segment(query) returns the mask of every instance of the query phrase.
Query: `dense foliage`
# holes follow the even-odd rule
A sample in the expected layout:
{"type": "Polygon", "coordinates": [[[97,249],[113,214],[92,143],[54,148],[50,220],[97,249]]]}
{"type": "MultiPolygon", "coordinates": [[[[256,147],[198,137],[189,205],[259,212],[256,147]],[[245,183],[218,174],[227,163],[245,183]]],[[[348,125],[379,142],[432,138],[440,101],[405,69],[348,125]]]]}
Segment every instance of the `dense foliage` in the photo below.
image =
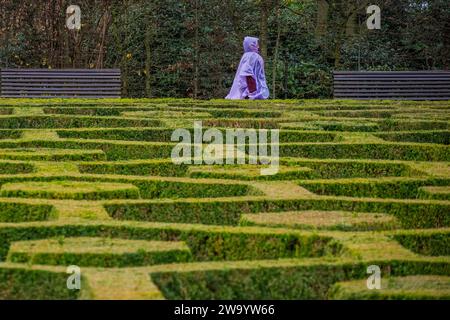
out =
{"type": "Polygon", "coordinates": [[[331,96],[331,70],[413,70],[448,69],[450,60],[450,8],[447,0],[377,0],[370,3],[366,0],[229,0],[225,1],[213,0],[84,0],[70,1],[64,0],[30,1],[0,0],[0,67],[65,68],[120,68],[123,73],[123,96],[142,97],[194,97],[201,98],[224,97],[230,85],[241,53],[242,38],[246,35],[260,36],[272,96],[280,98],[303,98],[326,97],[331,96]],[[65,27],[66,9],[69,4],[78,4],[82,11],[82,27],[80,31],[70,31],[65,27]],[[382,30],[368,30],[366,26],[366,7],[370,4],[378,4],[382,11],[382,30]]]}

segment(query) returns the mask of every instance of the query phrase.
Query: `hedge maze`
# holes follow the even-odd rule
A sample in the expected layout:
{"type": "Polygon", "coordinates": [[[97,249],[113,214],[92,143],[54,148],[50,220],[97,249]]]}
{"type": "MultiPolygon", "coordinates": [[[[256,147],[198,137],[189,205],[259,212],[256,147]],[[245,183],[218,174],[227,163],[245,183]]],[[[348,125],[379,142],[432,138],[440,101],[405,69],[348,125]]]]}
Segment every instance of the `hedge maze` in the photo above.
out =
{"type": "Polygon", "coordinates": [[[25,100],[1,99],[0,105],[0,298],[17,299],[436,299],[450,299],[450,104],[446,102],[418,102],[321,100],[253,102],[166,100],[25,100]],[[176,143],[170,140],[175,128],[193,129],[194,120],[202,120],[205,128],[212,127],[222,130],[231,128],[280,129],[280,171],[274,176],[260,176],[259,169],[264,165],[175,165],[169,157],[176,143]],[[382,290],[367,290],[367,267],[375,264],[381,268],[382,290]],[[68,265],[81,267],[82,290],[69,290],[66,286],[68,265]]]}

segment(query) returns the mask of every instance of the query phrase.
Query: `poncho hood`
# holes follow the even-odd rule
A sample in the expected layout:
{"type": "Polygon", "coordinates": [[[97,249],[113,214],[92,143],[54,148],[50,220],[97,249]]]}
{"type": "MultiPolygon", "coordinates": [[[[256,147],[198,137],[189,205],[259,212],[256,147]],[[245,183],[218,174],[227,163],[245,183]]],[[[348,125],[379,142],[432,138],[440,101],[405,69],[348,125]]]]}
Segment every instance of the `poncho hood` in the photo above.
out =
{"type": "Polygon", "coordinates": [[[259,39],[255,37],[245,37],[243,44],[244,51],[245,53],[250,52],[254,52],[258,53],[259,51],[259,39]]]}

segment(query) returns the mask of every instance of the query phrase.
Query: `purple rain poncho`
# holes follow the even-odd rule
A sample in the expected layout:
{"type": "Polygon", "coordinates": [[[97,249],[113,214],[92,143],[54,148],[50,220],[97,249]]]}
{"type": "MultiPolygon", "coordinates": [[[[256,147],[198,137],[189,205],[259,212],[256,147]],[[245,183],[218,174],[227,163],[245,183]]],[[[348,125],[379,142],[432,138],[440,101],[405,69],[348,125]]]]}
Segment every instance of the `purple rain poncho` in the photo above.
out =
{"type": "Polygon", "coordinates": [[[244,99],[247,97],[250,99],[267,99],[269,96],[269,90],[266,83],[263,58],[259,55],[259,39],[252,37],[245,37],[243,45],[244,47],[244,54],[241,59],[231,90],[225,99],[244,99]],[[247,78],[249,75],[256,81],[256,91],[250,93],[248,89],[247,78]]]}

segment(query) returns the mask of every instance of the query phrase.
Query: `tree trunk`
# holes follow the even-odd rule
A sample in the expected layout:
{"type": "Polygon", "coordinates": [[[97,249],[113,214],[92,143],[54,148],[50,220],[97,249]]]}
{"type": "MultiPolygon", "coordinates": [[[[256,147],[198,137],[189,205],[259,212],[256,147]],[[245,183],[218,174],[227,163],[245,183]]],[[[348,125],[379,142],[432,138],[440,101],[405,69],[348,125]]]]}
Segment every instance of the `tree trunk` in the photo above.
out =
{"type": "Polygon", "coordinates": [[[277,14],[276,12],[277,20],[277,35],[274,55],[272,69],[272,83],[273,99],[276,99],[276,81],[278,64],[278,60],[280,43],[281,32],[280,11],[280,7],[278,4],[277,9],[277,14]]]}
{"type": "Polygon", "coordinates": [[[288,59],[289,58],[285,57],[284,62],[284,86],[283,84],[284,90],[284,98],[287,99],[288,97],[288,71],[289,71],[288,67],[289,67],[288,63],[288,59]]]}
{"type": "Polygon", "coordinates": [[[145,35],[145,52],[146,56],[145,61],[145,87],[146,97],[150,98],[152,97],[151,78],[151,58],[152,60],[151,51],[151,45],[152,31],[148,26],[145,35]]]}
{"type": "Polygon", "coordinates": [[[270,12],[270,3],[269,5],[270,0],[261,0],[260,5],[260,33],[259,37],[260,41],[260,48],[261,56],[262,56],[265,61],[267,57],[268,30],[268,20],[270,12]]]}
{"type": "Polygon", "coordinates": [[[325,35],[327,28],[328,19],[329,5],[327,1],[328,0],[318,0],[318,9],[316,26],[315,31],[316,38],[320,38],[321,36],[325,35]]]}
{"type": "Polygon", "coordinates": [[[107,2],[105,2],[104,5],[105,10],[103,15],[100,20],[99,24],[98,33],[97,53],[97,57],[95,65],[97,69],[102,69],[104,64],[105,49],[107,33],[112,20],[110,9],[111,9],[107,2]]]}
{"type": "Polygon", "coordinates": [[[195,0],[195,14],[194,12],[195,18],[194,16],[195,21],[194,50],[194,90],[193,95],[194,99],[197,99],[198,95],[199,73],[199,11],[199,0],[195,0]]]}
{"type": "Polygon", "coordinates": [[[355,35],[356,26],[357,20],[357,12],[356,10],[352,12],[351,13],[346,24],[346,35],[351,37],[355,35]]]}

